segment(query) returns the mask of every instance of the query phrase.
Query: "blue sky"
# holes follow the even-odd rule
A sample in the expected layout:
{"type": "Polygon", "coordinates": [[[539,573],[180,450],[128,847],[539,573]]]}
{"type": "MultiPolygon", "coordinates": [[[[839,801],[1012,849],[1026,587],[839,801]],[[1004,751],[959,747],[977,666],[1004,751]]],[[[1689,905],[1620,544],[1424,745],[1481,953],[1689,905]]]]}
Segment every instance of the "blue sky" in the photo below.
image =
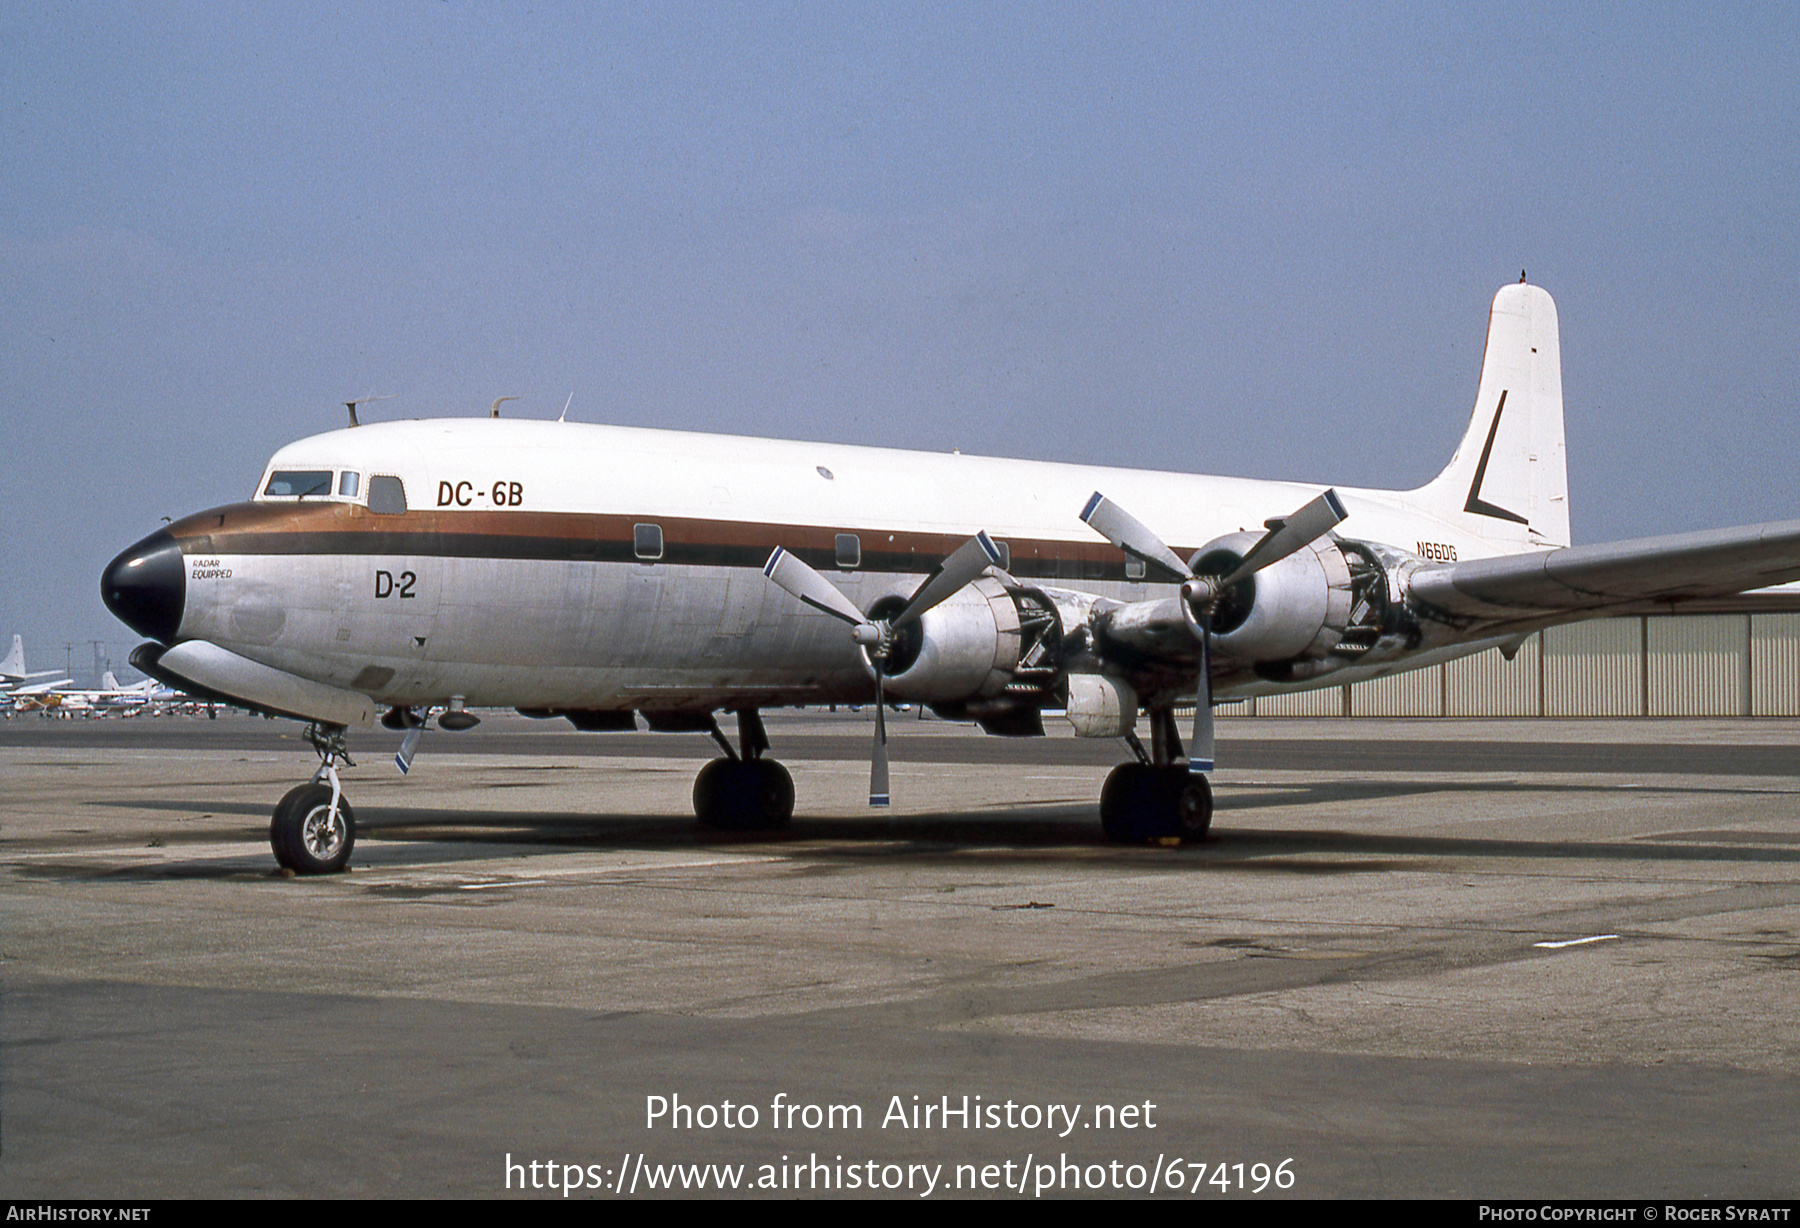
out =
{"type": "Polygon", "coordinates": [[[168,516],[244,497],[275,446],[341,424],[345,396],[393,392],[369,417],[481,414],[501,394],[518,415],[601,421],[1384,486],[1414,486],[1442,467],[1467,421],[1492,292],[1525,269],[1560,305],[1574,529],[1582,542],[1799,516],[1790,471],[1800,450],[1799,21],[1791,6],[1302,6],[474,4],[451,2],[373,5],[8,5],[0,10],[0,271],[10,552],[0,634],[23,633],[37,665],[61,664],[63,643],[100,639],[119,662],[133,639],[97,602],[104,561],[168,516]]]}

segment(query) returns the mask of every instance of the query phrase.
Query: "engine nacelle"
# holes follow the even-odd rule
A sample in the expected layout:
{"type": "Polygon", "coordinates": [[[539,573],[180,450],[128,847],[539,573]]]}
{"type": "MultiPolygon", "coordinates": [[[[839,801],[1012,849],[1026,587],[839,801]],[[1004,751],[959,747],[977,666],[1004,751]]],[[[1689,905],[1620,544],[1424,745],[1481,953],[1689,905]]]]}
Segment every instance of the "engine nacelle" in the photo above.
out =
{"type": "MultiPolygon", "coordinates": [[[[1214,607],[1211,625],[1213,650],[1220,655],[1252,664],[1322,658],[1339,645],[1353,617],[1352,573],[1340,542],[1325,537],[1268,566],[1231,587],[1214,607]]],[[[1235,569],[1260,535],[1246,532],[1221,537],[1197,552],[1189,563],[1199,575],[1225,576],[1235,569]]]]}
{"type": "MultiPolygon", "coordinates": [[[[957,701],[997,695],[1013,683],[1026,650],[1034,604],[1030,590],[1011,590],[994,576],[983,576],[897,632],[888,658],[885,686],[888,697],[931,703],[957,701]]],[[[905,605],[904,599],[893,597],[877,603],[870,613],[875,618],[894,617],[905,605]]]]}

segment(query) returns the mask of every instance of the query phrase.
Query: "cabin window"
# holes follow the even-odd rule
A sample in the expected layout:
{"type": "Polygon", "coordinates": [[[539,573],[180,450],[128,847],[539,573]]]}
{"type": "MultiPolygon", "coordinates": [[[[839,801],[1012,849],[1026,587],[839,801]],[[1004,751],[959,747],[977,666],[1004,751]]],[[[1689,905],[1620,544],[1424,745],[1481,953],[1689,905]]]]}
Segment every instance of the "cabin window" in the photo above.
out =
{"type": "Polygon", "coordinates": [[[1127,557],[1124,567],[1125,575],[1128,580],[1140,581],[1145,578],[1147,570],[1146,563],[1140,559],[1127,557]]]}
{"type": "Polygon", "coordinates": [[[389,515],[402,514],[408,510],[402,479],[392,476],[381,475],[370,478],[368,505],[370,512],[389,515]]]}
{"type": "Polygon", "coordinates": [[[659,524],[635,524],[634,529],[634,552],[637,558],[648,561],[662,559],[664,549],[663,532],[659,524]]]}
{"type": "Polygon", "coordinates": [[[355,498],[360,492],[360,474],[353,471],[345,471],[340,474],[338,485],[338,493],[340,497],[355,498]]]}
{"type": "Polygon", "coordinates": [[[835,562],[841,568],[857,568],[861,561],[860,538],[855,534],[842,533],[835,536],[835,562]]]}
{"type": "Polygon", "coordinates": [[[302,498],[310,496],[328,496],[331,491],[333,473],[329,470],[316,471],[276,471],[272,473],[263,493],[267,497],[286,498],[302,498]]]}

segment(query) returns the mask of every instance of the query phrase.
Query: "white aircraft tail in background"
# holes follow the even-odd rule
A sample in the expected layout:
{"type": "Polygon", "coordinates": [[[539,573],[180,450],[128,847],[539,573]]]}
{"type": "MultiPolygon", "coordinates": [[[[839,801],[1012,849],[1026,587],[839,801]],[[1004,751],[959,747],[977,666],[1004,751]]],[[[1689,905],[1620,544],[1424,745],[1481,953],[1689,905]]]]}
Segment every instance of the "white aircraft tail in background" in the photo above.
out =
{"type": "Polygon", "coordinates": [[[13,634],[10,652],[0,662],[0,681],[9,684],[21,683],[33,678],[42,678],[57,674],[56,670],[50,670],[31,672],[27,670],[21,634],[13,634]]]}

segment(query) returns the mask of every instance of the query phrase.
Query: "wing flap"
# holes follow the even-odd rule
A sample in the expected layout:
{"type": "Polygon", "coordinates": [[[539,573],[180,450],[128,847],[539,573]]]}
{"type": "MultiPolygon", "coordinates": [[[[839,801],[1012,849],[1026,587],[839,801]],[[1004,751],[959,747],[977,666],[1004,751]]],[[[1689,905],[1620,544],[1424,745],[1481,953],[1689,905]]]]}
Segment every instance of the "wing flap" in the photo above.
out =
{"type": "Polygon", "coordinates": [[[1728,597],[1800,579],[1800,520],[1423,566],[1411,574],[1410,591],[1419,601],[1454,614],[1482,617],[1531,617],[1644,604],[1664,609],[1728,597]]]}

